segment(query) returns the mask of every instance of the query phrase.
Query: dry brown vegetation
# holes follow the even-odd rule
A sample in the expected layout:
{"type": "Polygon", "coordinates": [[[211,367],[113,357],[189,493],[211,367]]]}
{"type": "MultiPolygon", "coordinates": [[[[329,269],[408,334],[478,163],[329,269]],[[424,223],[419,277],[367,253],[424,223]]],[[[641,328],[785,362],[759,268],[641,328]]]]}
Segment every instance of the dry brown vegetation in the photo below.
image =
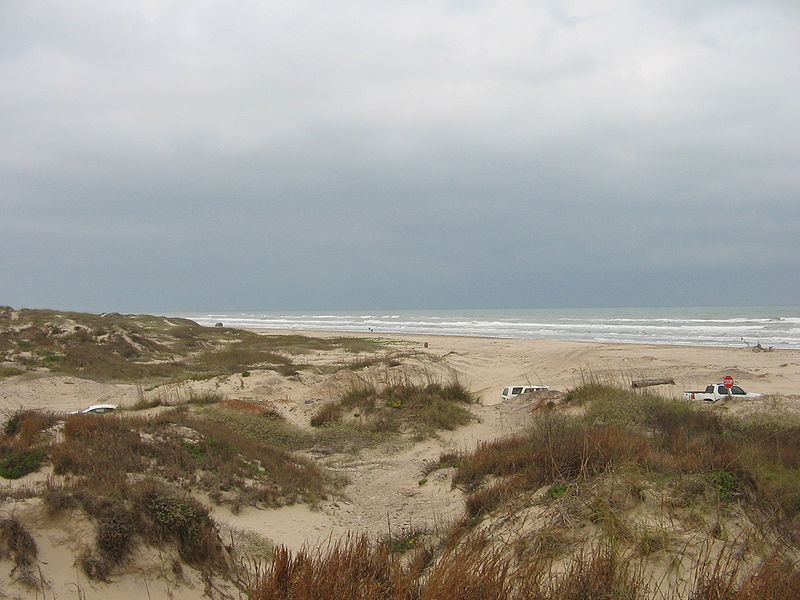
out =
{"type": "Polygon", "coordinates": [[[30,587],[39,587],[34,567],[38,552],[34,538],[28,530],[16,517],[0,518],[0,560],[10,558],[14,565],[10,576],[30,587]]]}
{"type": "Polygon", "coordinates": [[[278,547],[271,564],[249,596],[253,600],[460,600],[641,600],[654,597],[670,600],[790,600],[796,598],[800,575],[797,565],[775,558],[768,559],[747,573],[739,563],[733,565],[722,556],[715,560],[707,560],[692,581],[680,589],[663,589],[646,581],[640,565],[611,544],[603,544],[581,552],[559,567],[546,557],[532,556],[522,561],[514,560],[500,549],[475,540],[445,552],[433,565],[429,549],[421,549],[412,557],[399,557],[380,544],[371,544],[366,537],[347,539],[316,552],[293,553],[278,547]]]}
{"type": "Polygon", "coordinates": [[[491,600],[613,598],[639,600],[652,598],[708,600],[795,599],[800,586],[797,477],[800,472],[800,428],[792,421],[727,419],[702,407],[602,385],[587,385],[571,392],[566,403],[586,408],[581,416],[569,416],[558,410],[543,410],[525,433],[482,444],[473,452],[451,452],[423,466],[423,475],[440,468],[455,467],[453,483],[468,491],[463,519],[437,535],[418,536],[399,556],[385,542],[351,538],[327,548],[293,555],[282,549],[250,597],[258,600],[319,598],[356,599],[360,598],[491,600]],[[664,525],[631,518],[638,511],[665,512],[664,525]],[[752,527],[735,532],[726,529],[747,523],[752,527]],[[656,565],[664,561],[674,566],[659,570],[656,565]]]}
{"type": "MultiPolygon", "coordinates": [[[[312,464],[285,451],[252,440],[221,424],[199,418],[187,410],[175,410],[150,418],[82,414],[68,415],[60,428],[53,417],[30,411],[15,414],[7,423],[0,446],[20,452],[37,452],[43,460],[52,464],[54,476],[40,494],[51,515],[79,510],[95,522],[96,536],[93,551],[80,558],[81,567],[88,577],[106,582],[114,568],[125,563],[139,544],[175,545],[183,561],[205,572],[231,576],[231,562],[207,509],[191,495],[201,489],[214,500],[236,509],[243,504],[274,506],[301,501],[315,502],[333,488],[333,483],[312,464]]],[[[20,537],[12,522],[3,523],[2,532],[6,545],[23,574],[29,575],[20,537]]],[[[253,418],[266,418],[257,413],[253,418]]]]}

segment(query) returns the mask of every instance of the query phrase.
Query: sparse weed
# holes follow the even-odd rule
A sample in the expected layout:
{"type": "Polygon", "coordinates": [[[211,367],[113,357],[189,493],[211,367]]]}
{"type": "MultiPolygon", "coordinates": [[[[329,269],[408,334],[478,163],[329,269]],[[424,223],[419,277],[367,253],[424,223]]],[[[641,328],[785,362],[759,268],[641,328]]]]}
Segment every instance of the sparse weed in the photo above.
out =
{"type": "Polygon", "coordinates": [[[323,404],[312,416],[310,420],[311,427],[319,427],[328,423],[336,422],[341,419],[343,412],[341,403],[337,401],[330,401],[323,404]]]}

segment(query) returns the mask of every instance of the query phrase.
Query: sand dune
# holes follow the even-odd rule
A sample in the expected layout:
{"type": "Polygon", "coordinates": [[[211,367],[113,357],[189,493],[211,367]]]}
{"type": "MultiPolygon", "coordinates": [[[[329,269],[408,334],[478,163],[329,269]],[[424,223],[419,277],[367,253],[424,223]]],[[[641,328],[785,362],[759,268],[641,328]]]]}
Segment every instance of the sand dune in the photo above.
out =
{"type": "MultiPolygon", "coordinates": [[[[800,411],[800,399],[792,396],[800,391],[800,350],[778,350],[763,352],[741,349],[584,343],[536,340],[391,335],[403,350],[427,354],[420,359],[408,359],[442,375],[452,373],[481,399],[474,409],[477,422],[416,444],[406,442],[356,455],[315,456],[321,465],[350,478],[341,495],[313,509],[302,504],[269,511],[245,507],[235,515],[226,507],[213,507],[213,515],[219,523],[237,529],[255,531],[275,542],[293,549],[315,545],[348,532],[380,533],[415,526],[433,526],[449,521],[463,510],[463,494],[450,486],[448,470],[439,470],[421,486],[420,466],[427,460],[434,460],[446,449],[473,449],[481,440],[491,440],[525,426],[532,405],[529,400],[500,401],[500,391],[504,385],[523,383],[542,384],[564,391],[580,385],[588,376],[623,384],[637,378],[672,377],[677,385],[657,388],[661,394],[678,396],[684,389],[696,389],[731,374],[744,389],[777,396],[753,402],[733,402],[713,408],[727,411],[767,410],[779,405],[788,410],[800,411]]],[[[127,406],[137,400],[136,386],[98,383],[60,375],[30,374],[0,380],[0,411],[8,413],[24,407],[67,412],[95,403],[112,401],[127,406]]],[[[330,376],[315,375],[289,381],[270,371],[256,372],[246,379],[235,377],[213,384],[224,393],[247,400],[270,401],[293,422],[304,424],[316,405],[336,390],[330,376]]],[[[65,581],[53,582],[53,589],[66,596],[77,569],[71,564],[50,570],[50,577],[63,577],[65,581]]],[[[37,538],[42,554],[56,561],[69,559],[55,548],[58,535],[45,532],[37,538]]],[[[124,585],[114,587],[114,594],[122,600],[137,598],[140,575],[121,576],[124,585]]],[[[6,503],[0,510],[4,514],[31,512],[36,501],[6,503]]],[[[102,597],[111,587],[82,580],[86,598],[102,597]]],[[[316,337],[348,335],[336,332],[313,332],[316,337]]],[[[211,382],[191,382],[197,390],[211,382]]],[[[31,474],[31,481],[42,475],[31,474]]]]}

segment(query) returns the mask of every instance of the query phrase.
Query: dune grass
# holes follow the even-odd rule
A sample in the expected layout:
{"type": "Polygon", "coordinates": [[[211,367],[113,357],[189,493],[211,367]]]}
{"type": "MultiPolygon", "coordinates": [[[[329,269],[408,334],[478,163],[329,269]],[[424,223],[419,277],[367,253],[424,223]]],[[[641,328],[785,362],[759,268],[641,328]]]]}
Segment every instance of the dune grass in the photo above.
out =
{"type": "MultiPolygon", "coordinates": [[[[37,491],[51,515],[79,510],[95,524],[95,539],[91,550],[77,560],[85,575],[99,581],[109,581],[113,574],[130,559],[141,544],[174,547],[183,561],[205,572],[232,575],[230,558],[220,539],[218,528],[209,515],[209,510],[193,497],[200,490],[213,501],[228,506],[235,512],[245,505],[276,507],[297,502],[317,502],[336,487],[335,481],[310,462],[281,449],[258,441],[221,422],[203,418],[186,409],[174,409],[152,417],[77,414],[66,417],[60,436],[46,428],[53,418],[29,410],[17,413],[6,423],[0,445],[4,453],[0,465],[10,468],[10,449],[19,454],[36,455],[37,463],[50,462],[54,474],[44,491],[37,491]]],[[[188,407],[212,410],[219,398],[202,398],[188,407]]],[[[252,415],[270,421],[270,414],[252,415]]],[[[8,535],[10,525],[0,530],[0,534],[8,535]]]]}
{"type": "Polygon", "coordinates": [[[11,576],[25,585],[32,588],[38,588],[40,584],[34,568],[38,557],[38,549],[32,534],[18,518],[14,515],[0,518],[0,560],[9,559],[14,566],[11,571],[11,576]]]}
{"type": "Polygon", "coordinates": [[[452,600],[646,600],[653,598],[668,600],[788,600],[795,598],[800,580],[798,565],[775,555],[751,570],[740,563],[732,564],[722,555],[715,557],[698,557],[692,566],[696,576],[680,588],[661,587],[659,583],[648,581],[643,575],[640,564],[613,544],[603,543],[583,551],[558,568],[552,560],[541,555],[528,556],[521,562],[500,549],[475,539],[447,551],[432,565],[428,548],[418,548],[410,559],[394,553],[383,543],[372,543],[363,536],[346,538],[320,550],[293,553],[282,547],[277,548],[273,561],[248,593],[251,600],[452,600]]]}
{"type": "Polygon", "coordinates": [[[429,437],[441,429],[453,430],[472,421],[473,417],[466,406],[475,402],[475,398],[464,386],[457,382],[419,384],[407,381],[387,385],[382,387],[366,382],[352,388],[345,393],[339,402],[340,407],[345,410],[357,410],[371,426],[390,431],[409,431],[419,438],[429,437]]]}
{"type": "MultiPolygon", "coordinates": [[[[147,315],[92,314],[57,311],[24,309],[14,312],[6,306],[0,313],[0,360],[14,361],[18,366],[0,368],[0,377],[18,374],[27,369],[47,368],[51,371],[97,380],[142,382],[147,381],[163,382],[205,378],[236,373],[256,368],[274,370],[287,376],[296,374],[309,366],[294,358],[315,351],[343,350],[349,353],[372,352],[382,347],[378,342],[357,338],[318,338],[296,335],[263,335],[231,328],[204,327],[186,319],[158,317],[147,315]]],[[[345,360],[340,368],[349,368],[345,360]]]]}
{"type": "MultiPolygon", "coordinates": [[[[391,539],[347,538],[328,547],[295,554],[279,548],[274,562],[250,592],[253,599],[353,598],[500,600],[658,599],[665,600],[788,600],[795,597],[800,581],[800,568],[793,558],[800,547],[791,527],[799,515],[792,475],[798,467],[798,428],[791,420],[760,421],[725,418],[708,410],[655,396],[602,386],[575,390],[570,401],[586,404],[585,416],[573,417],[551,411],[541,412],[525,433],[481,444],[474,452],[450,452],[422,466],[423,475],[439,468],[455,468],[454,483],[470,492],[466,499],[464,519],[435,548],[425,542],[426,536],[411,536],[415,544],[408,544],[402,531],[391,539]],[[658,489],[666,508],[686,507],[715,514],[747,514],[783,535],[789,546],[759,561],[741,559],[742,541],[733,540],[714,552],[687,554],[674,546],[672,527],[638,524],[625,515],[624,506],[639,503],[648,490],[658,489]],[[500,535],[504,543],[494,544],[475,525],[491,515],[504,517],[488,523],[504,523],[510,513],[533,503],[552,505],[562,527],[551,525],[520,534],[513,545],[513,527],[500,535]],[[643,566],[651,556],[675,554],[689,578],[652,579],[643,566]],[[564,522],[592,524],[599,532],[594,541],[570,542],[564,522]]],[[[363,389],[347,400],[349,406],[377,410],[392,394],[382,397],[363,389]]],[[[719,524],[709,530],[710,537],[721,536],[719,524]]]]}
{"type": "Polygon", "coordinates": [[[468,490],[477,490],[487,477],[508,477],[510,487],[520,492],[535,490],[543,486],[588,479],[616,470],[634,471],[649,479],[689,478],[711,487],[722,501],[747,501],[755,508],[771,511],[791,523],[800,513],[800,424],[789,420],[783,422],[746,420],[728,417],[679,401],[668,400],[657,396],[600,386],[593,386],[573,391],[572,398],[586,397],[589,402],[585,418],[543,413],[525,434],[481,444],[472,454],[463,458],[453,478],[454,483],[468,490]]]}
{"type": "Polygon", "coordinates": [[[209,515],[209,511],[192,496],[156,479],[145,478],[132,481],[120,481],[100,487],[74,482],[58,485],[50,484],[43,495],[44,505],[51,515],[70,510],[81,509],[95,524],[95,542],[92,550],[79,559],[81,568],[91,579],[108,582],[112,572],[130,558],[140,544],[157,545],[174,544],[182,560],[207,572],[230,572],[230,566],[216,525],[209,515]]]}

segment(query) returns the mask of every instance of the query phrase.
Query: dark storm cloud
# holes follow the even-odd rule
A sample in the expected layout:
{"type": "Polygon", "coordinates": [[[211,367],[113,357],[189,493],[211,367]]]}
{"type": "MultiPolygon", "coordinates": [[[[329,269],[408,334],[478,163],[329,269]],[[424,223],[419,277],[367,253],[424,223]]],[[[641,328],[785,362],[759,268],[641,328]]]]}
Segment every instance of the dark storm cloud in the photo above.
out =
{"type": "Polygon", "coordinates": [[[0,252],[0,303],[110,310],[444,306],[520,306],[618,304],[796,303],[800,289],[799,121],[797,108],[800,11],[790,3],[736,2],[702,3],[532,3],[520,2],[248,2],[222,8],[218,3],[7,2],[0,5],[0,75],[7,84],[0,93],[0,252]]]}

